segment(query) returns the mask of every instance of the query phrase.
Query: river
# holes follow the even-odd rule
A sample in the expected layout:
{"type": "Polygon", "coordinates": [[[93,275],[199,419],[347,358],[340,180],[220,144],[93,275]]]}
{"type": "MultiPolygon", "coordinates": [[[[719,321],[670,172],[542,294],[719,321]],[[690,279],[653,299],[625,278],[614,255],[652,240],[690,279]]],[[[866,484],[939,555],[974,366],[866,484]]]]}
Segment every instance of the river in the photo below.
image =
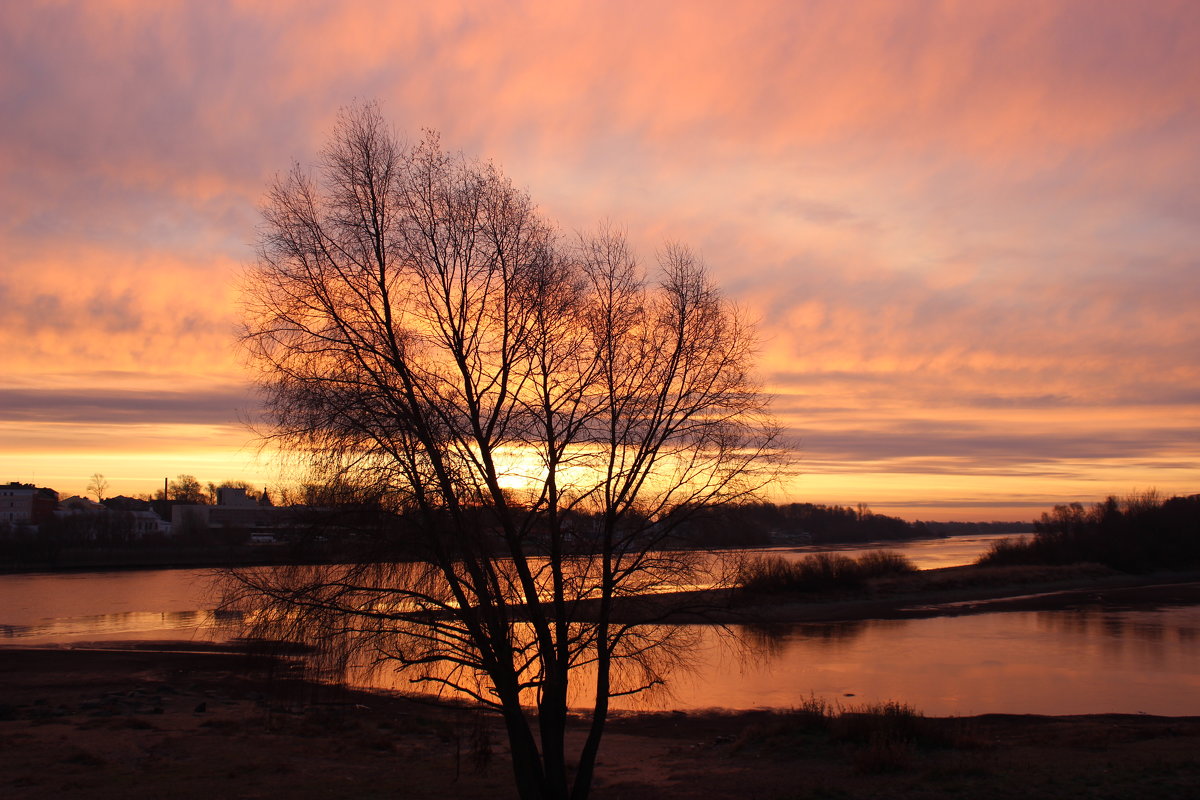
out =
{"type": "MultiPolygon", "coordinates": [[[[704,629],[688,670],[671,676],[668,691],[623,701],[620,708],[659,709],[791,707],[811,696],[848,706],[887,700],[903,701],[930,715],[963,715],[996,712],[1056,714],[1102,713],[1200,714],[1200,606],[1148,606],[1116,609],[1092,608],[1034,612],[1009,612],[923,619],[735,628],[733,638],[704,629]]],[[[64,645],[125,640],[201,640],[221,637],[214,629],[209,573],[203,569],[0,576],[0,646],[64,645]]],[[[969,563],[998,536],[974,536],[865,546],[901,550],[923,568],[969,563]]],[[[774,548],[770,551],[793,559],[819,548],[774,548]]],[[[404,686],[384,674],[369,682],[404,686]]]]}

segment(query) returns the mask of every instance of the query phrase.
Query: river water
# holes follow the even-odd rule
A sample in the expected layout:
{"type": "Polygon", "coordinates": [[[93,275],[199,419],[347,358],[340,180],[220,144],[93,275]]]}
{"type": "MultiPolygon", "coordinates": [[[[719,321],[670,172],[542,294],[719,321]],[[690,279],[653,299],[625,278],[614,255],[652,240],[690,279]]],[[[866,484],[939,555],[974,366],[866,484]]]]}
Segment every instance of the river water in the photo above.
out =
{"type": "MultiPolygon", "coordinates": [[[[1007,612],[927,619],[736,627],[731,637],[704,628],[687,670],[671,675],[667,691],[628,699],[619,707],[653,709],[792,707],[813,696],[846,706],[889,700],[900,700],[928,714],[1030,713],[1069,714],[1114,712],[1177,715],[1200,714],[1200,606],[1089,608],[1034,612],[1007,612]]],[[[69,645],[127,640],[204,640],[222,637],[215,627],[209,573],[203,570],[140,571],[0,576],[0,646],[69,645]]],[[[902,551],[924,568],[967,564],[999,537],[983,536],[872,545],[902,551]]],[[[776,548],[770,551],[793,559],[819,548],[776,548]]],[[[383,675],[369,681],[403,688],[403,681],[383,675]]]]}

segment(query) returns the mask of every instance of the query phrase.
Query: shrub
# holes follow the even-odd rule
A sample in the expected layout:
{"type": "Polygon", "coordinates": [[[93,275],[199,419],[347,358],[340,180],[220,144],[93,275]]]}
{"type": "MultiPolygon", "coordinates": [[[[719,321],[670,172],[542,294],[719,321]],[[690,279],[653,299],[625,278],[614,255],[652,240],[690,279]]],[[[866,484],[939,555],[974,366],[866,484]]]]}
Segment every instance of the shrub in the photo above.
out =
{"type": "Polygon", "coordinates": [[[907,557],[892,551],[871,551],[854,559],[841,554],[815,553],[797,561],[789,561],[779,556],[769,556],[748,560],[738,571],[737,584],[745,592],[757,594],[800,593],[860,589],[867,580],[881,577],[916,572],[917,568],[907,557]]]}
{"type": "Polygon", "coordinates": [[[833,731],[835,738],[862,744],[874,741],[897,740],[913,741],[921,735],[924,718],[920,712],[906,704],[895,701],[880,702],[846,709],[838,715],[833,731]]]}
{"type": "Polygon", "coordinates": [[[920,712],[905,704],[891,701],[846,708],[813,695],[793,710],[777,712],[747,727],[734,744],[734,750],[761,749],[787,754],[820,752],[841,753],[861,772],[878,773],[902,770],[910,767],[918,750],[928,748],[952,748],[957,746],[956,739],[946,727],[946,720],[927,720],[920,712]]]}
{"type": "Polygon", "coordinates": [[[739,566],[736,579],[737,584],[742,590],[757,593],[773,593],[786,590],[795,580],[795,574],[792,563],[779,556],[769,556],[750,560],[739,566]]]}
{"type": "Polygon", "coordinates": [[[871,551],[860,556],[857,560],[865,578],[872,578],[915,573],[919,571],[915,564],[906,556],[894,551],[871,551]]]}

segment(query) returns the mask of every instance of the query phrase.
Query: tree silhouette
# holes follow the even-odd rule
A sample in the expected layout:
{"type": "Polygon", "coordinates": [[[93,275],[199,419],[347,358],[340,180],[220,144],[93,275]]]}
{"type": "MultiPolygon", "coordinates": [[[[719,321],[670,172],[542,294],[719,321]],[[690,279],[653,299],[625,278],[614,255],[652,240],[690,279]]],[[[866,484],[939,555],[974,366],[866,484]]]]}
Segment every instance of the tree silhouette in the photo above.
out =
{"type": "Polygon", "coordinates": [[[198,479],[189,474],[181,474],[169,483],[168,499],[183,504],[205,504],[207,500],[204,488],[198,479]]]}
{"type": "Polygon", "coordinates": [[[752,376],[753,333],[713,286],[696,256],[680,245],[660,250],[658,282],[649,282],[621,234],[609,229],[567,243],[495,166],[445,152],[433,132],[407,146],[391,131],[373,104],[344,111],[314,177],[297,166],[273,184],[265,205],[258,263],[247,273],[245,344],[259,368],[268,442],[296,455],[319,484],[342,489],[390,513],[394,522],[373,555],[360,563],[235,571],[228,605],[249,609],[263,632],[306,639],[346,658],[394,664],[415,680],[462,692],[503,714],[518,789],[523,798],[586,797],[611,698],[659,683],[661,665],[651,655],[680,629],[616,622],[622,599],[705,582],[713,561],[674,547],[695,511],[750,498],[769,478],[776,431],[752,376]],[[592,709],[576,768],[569,770],[564,738],[572,702],[592,709]]]}
{"type": "Polygon", "coordinates": [[[97,472],[92,475],[85,490],[96,497],[97,502],[102,503],[107,495],[109,484],[107,480],[103,474],[97,472]]]}

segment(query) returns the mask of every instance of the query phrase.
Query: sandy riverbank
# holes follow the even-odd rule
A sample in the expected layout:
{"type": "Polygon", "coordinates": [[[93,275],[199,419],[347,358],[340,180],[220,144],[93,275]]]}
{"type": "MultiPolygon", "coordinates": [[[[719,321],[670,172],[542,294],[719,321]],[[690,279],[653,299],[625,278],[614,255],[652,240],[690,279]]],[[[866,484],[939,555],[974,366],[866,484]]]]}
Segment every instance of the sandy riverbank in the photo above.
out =
{"type": "MultiPolygon", "coordinates": [[[[165,652],[143,643],[97,649],[0,649],[0,795],[9,798],[327,798],[504,798],[513,796],[503,734],[493,718],[473,710],[312,684],[294,678],[284,662],[231,652],[165,652]]],[[[852,720],[814,726],[811,714],[707,713],[616,715],[603,747],[595,798],[892,797],[899,798],[1180,797],[1200,793],[1200,719],[1127,716],[1045,717],[993,715],[958,719],[905,719],[901,730],[855,728],[852,720]]]]}

